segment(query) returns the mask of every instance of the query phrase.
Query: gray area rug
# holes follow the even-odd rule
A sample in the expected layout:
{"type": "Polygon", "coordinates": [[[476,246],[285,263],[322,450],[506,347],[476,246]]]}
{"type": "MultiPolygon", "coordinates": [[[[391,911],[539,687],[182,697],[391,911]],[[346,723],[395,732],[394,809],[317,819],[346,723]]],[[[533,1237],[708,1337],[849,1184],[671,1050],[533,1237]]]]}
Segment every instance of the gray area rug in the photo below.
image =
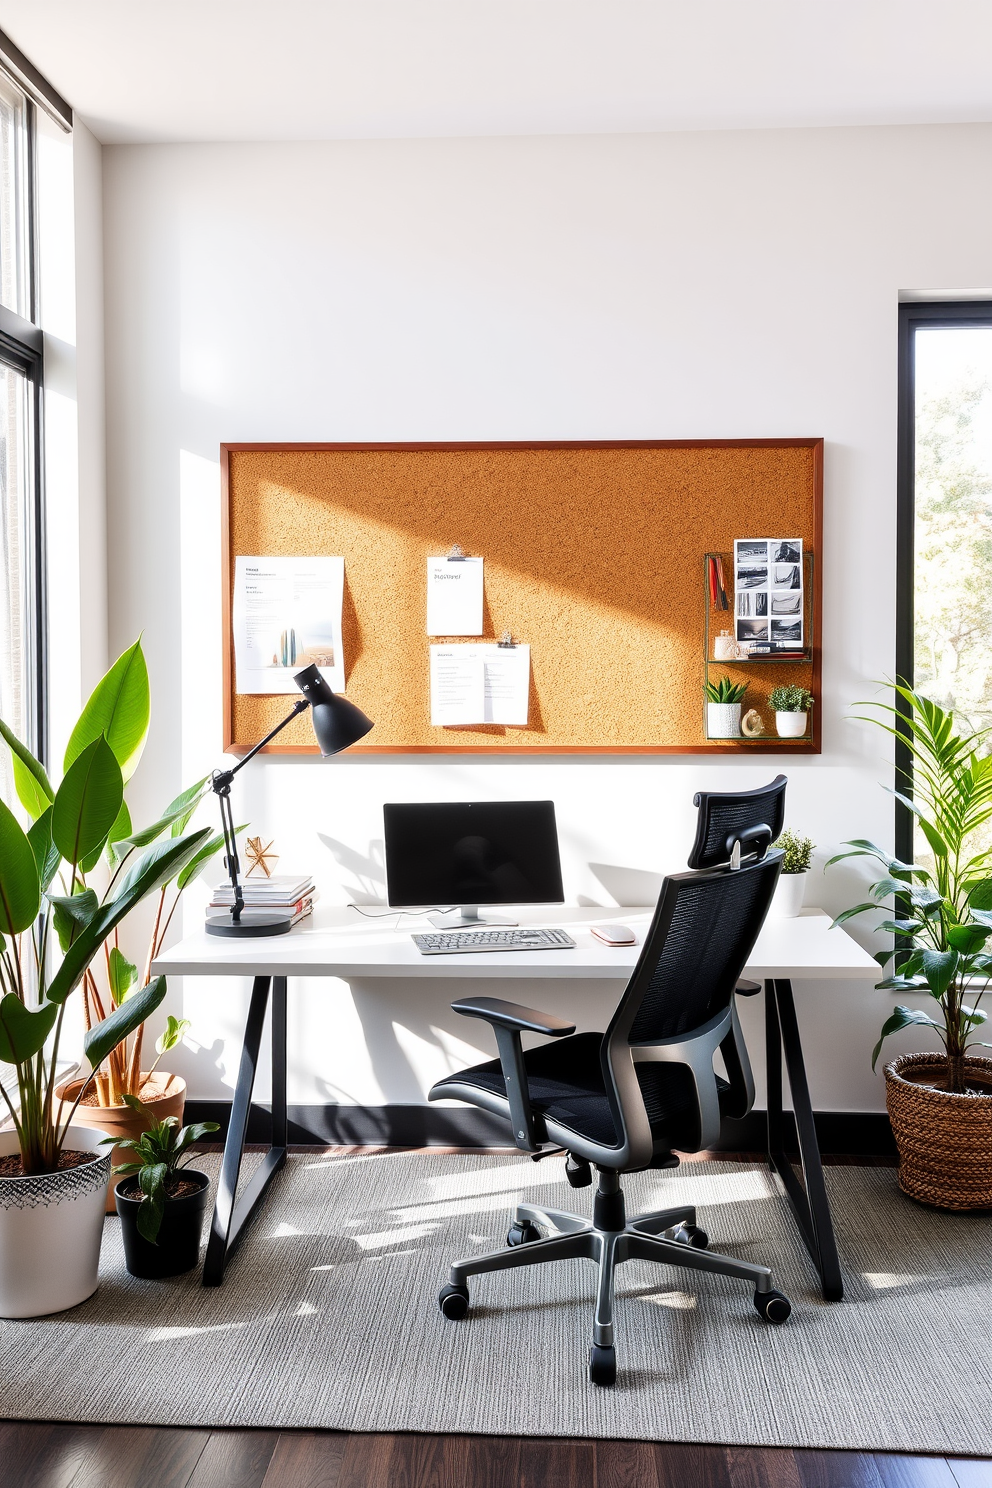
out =
{"type": "Polygon", "coordinates": [[[591,1190],[572,1192],[556,1159],[537,1165],[513,1155],[419,1154],[291,1157],[218,1289],[202,1289],[197,1271],[165,1284],[137,1281],[124,1270],[117,1219],[106,1221],[100,1289],[86,1304],[37,1322],[0,1322],[0,1415],[10,1418],[200,1426],[296,1427],[593,1437],[980,1454],[992,1454],[992,1365],[990,1355],[992,1225],[987,1217],[938,1215],[901,1196],[892,1169],[832,1168],[828,1180],[846,1276],[847,1298],[840,1304],[823,1303],[780,1194],[765,1169],[734,1163],[699,1163],[627,1180],[628,1211],[695,1202],[714,1249],[768,1263],[796,1308],[788,1324],[773,1328],[757,1318],[747,1285],[631,1262],[620,1268],[617,1316],[618,1384],[612,1391],[591,1387],[585,1377],[595,1268],[581,1261],[473,1280],[473,1309],[462,1323],[445,1321],[435,1300],[451,1259],[501,1244],[517,1195],[564,1208],[591,1209],[591,1190]]]}

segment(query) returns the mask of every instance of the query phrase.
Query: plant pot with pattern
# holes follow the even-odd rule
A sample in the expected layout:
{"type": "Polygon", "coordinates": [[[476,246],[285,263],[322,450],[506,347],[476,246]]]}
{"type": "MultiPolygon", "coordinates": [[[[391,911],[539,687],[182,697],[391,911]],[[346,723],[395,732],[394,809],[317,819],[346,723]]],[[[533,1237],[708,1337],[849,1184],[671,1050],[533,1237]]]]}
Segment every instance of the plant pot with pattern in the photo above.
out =
{"type": "Polygon", "coordinates": [[[900,1157],[899,1185],[912,1198],[941,1209],[968,1210],[992,1208],[992,1061],[970,1051],[988,1045],[981,1037],[988,1014],[981,1004],[992,977],[992,851],[978,835],[992,817],[992,729],[959,729],[951,712],[904,684],[896,685],[897,705],[871,704],[882,713],[870,719],[905,744],[913,766],[897,775],[898,796],[913,813],[922,840],[915,855],[921,862],[903,863],[867,840],[848,842],[848,851],[833,858],[868,857],[881,866],[881,875],[871,886],[869,899],[837,916],[835,925],[879,907],[894,897],[897,911],[875,928],[897,937],[894,949],[880,951],[876,959],[891,972],[878,985],[879,990],[912,993],[925,1000],[924,1008],[899,1004],[884,1023],[871,1062],[875,1068],[884,1039],[911,1026],[927,1029],[940,1046],[936,1052],[902,1055],[885,1068],[887,1106],[900,1157]]]}
{"type": "MultiPolygon", "coordinates": [[[[12,1316],[34,1316],[73,1306],[95,1290],[109,1161],[98,1149],[99,1136],[73,1123],[76,1107],[54,1098],[66,1004],[124,918],[142,901],[195,861],[212,836],[208,828],[155,844],[157,833],[132,835],[150,844],[141,851],[135,845],[100,892],[87,884],[86,873],[97,862],[121,820],[124,776],[144,737],[144,721],[131,706],[127,674],[139,665],[132,651],[127,666],[116,663],[88,703],[69,738],[62,781],[55,789],[44,767],[1,719],[0,734],[12,752],[15,789],[31,824],[26,832],[6,803],[0,801],[0,1102],[12,1125],[0,1149],[5,1227],[0,1234],[0,1310],[12,1316]]],[[[165,978],[157,977],[140,986],[133,983],[103,1018],[85,1019],[83,1094],[104,1064],[160,1004],[166,993],[165,978]]]]}
{"type": "Polygon", "coordinates": [[[136,1160],[122,1164],[114,1201],[121,1221],[127,1271],[142,1279],[162,1279],[184,1273],[197,1265],[209,1187],[208,1176],[187,1166],[193,1155],[189,1150],[192,1144],[220,1128],[216,1122],[206,1122],[180,1128],[174,1116],[158,1121],[132,1096],[126,1102],[149,1123],[140,1136],[123,1140],[116,1150],[134,1154],[136,1160]]]}
{"type": "Polygon", "coordinates": [[[729,677],[724,676],[715,683],[707,682],[704,686],[706,701],[707,735],[708,739],[740,739],[741,704],[747,689],[747,683],[733,683],[729,677]]]}

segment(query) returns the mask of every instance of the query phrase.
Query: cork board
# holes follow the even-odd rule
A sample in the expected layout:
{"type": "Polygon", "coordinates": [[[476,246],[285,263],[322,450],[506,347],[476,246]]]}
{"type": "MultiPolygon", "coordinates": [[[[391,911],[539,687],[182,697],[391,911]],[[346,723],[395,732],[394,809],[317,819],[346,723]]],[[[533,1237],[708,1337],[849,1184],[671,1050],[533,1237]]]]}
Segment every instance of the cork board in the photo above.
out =
{"type": "MultiPolygon", "coordinates": [[[[237,694],[231,628],[234,558],[238,555],[343,555],[345,562],[343,633],[348,696],[375,721],[375,729],[353,753],[718,753],[789,749],[783,741],[707,741],[703,733],[704,617],[703,554],[731,550],[734,537],[799,535],[816,560],[812,676],[783,667],[774,681],[803,680],[819,698],[822,474],[822,439],[789,440],[422,445],[222,445],[224,552],[225,749],[244,753],[287,713],[291,698],[237,694]],[[531,646],[532,673],[528,726],[431,726],[426,618],[426,557],[446,553],[455,542],[485,560],[484,637],[494,641],[506,630],[531,646]]],[[[293,721],[271,747],[274,752],[316,752],[308,717],[293,721]]],[[[818,735],[795,750],[818,751],[818,735]]]]}

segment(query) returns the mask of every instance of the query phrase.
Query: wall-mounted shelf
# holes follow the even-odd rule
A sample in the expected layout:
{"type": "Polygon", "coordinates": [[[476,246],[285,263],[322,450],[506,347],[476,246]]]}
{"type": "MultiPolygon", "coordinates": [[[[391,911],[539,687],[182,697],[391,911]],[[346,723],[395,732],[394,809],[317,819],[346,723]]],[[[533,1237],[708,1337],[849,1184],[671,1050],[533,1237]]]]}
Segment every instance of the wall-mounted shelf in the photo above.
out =
{"type": "Polygon", "coordinates": [[[711,603],[708,579],[708,562],[711,557],[721,559],[725,575],[733,574],[732,553],[705,553],[703,563],[704,626],[703,677],[707,682],[714,669],[738,681],[745,681],[756,690],[742,703],[742,714],[755,706],[762,715],[767,732],[753,739],[743,735],[729,740],[715,739],[708,736],[705,693],[703,705],[703,732],[709,746],[715,748],[792,752],[820,752],[820,658],[817,621],[820,613],[815,566],[815,553],[804,546],[804,655],[783,658],[772,656],[747,656],[724,660],[712,657],[714,642],[721,629],[735,630],[735,593],[728,589],[729,609],[716,608],[711,603]],[[807,687],[815,695],[808,732],[800,738],[781,738],[774,731],[774,712],[766,702],[773,687],[791,684],[807,687]],[[769,666],[778,671],[761,682],[761,672],[769,666]]]}

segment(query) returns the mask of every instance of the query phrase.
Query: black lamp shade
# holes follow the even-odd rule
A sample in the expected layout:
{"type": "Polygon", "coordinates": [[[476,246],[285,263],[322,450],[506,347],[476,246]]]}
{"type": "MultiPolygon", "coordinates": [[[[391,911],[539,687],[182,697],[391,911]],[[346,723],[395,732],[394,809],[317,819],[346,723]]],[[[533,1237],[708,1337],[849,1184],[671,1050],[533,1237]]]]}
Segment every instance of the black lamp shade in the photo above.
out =
{"type": "Polygon", "coordinates": [[[340,694],[335,694],[315,664],[294,675],[294,681],[311,705],[311,716],[314,732],[322,755],[326,757],[348,748],[369,733],[374,725],[357,706],[340,694]]]}

